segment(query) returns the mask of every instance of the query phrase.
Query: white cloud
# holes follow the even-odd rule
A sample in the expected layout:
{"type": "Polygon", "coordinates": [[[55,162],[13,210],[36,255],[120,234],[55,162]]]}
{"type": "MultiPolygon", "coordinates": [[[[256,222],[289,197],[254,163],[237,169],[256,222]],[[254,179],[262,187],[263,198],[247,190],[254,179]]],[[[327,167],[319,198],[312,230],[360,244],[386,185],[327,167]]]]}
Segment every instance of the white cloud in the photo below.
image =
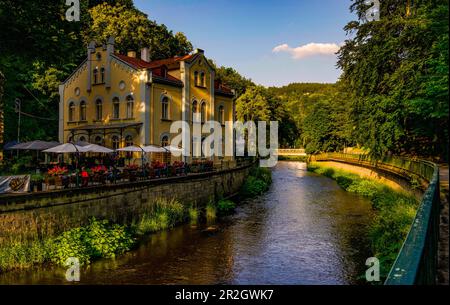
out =
{"type": "Polygon", "coordinates": [[[275,47],[272,51],[274,53],[285,52],[291,54],[293,59],[300,59],[311,56],[318,55],[333,55],[339,50],[340,46],[335,43],[310,43],[294,48],[291,47],[287,44],[282,44],[275,47]]]}

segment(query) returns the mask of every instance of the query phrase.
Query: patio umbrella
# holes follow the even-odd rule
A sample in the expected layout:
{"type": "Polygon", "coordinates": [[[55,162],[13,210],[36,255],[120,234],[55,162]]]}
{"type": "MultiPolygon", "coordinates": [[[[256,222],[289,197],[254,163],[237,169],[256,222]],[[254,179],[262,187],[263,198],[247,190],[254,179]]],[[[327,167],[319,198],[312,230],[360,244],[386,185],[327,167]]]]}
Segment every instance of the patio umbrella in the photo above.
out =
{"type": "Polygon", "coordinates": [[[134,146],[134,145],[132,146],[128,146],[123,148],[117,149],[116,150],[116,151],[131,152],[143,152],[143,149],[140,147],[134,146]]]}
{"type": "Polygon", "coordinates": [[[165,148],[154,145],[150,145],[142,148],[146,153],[161,153],[168,152],[165,148]]]}
{"type": "Polygon", "coordinates": [[[114,150],[95,144],[90,144],[82,147],[81,146],[80,152],[85,152],[102,153],[113,153],[114,151],[114,150]]]}
{"type": "Polygon", "coordinates": [[[131,145],[133,146],[129,146],[122,148],[118,149],[115,151],[130,152],[141,152],[141,157],[142,167],[144,167],[144,152],[143,148],[137,146],[131,145]]]}
{"type": "Polygon", "coordinates": [[[13,146],[8,149],[15,150],[35,150],[40,151],[52,148],[57,146],[61,144],[58,142],[51,141],[53,142],[51,142],[36,140],[35,141],[20,143],[13,146]]]}
{"type": "Polygon", "coordinates": [[[174,152],[179,153],[183,152],[183,149],[175,146],[166,146],[163,148],[169,152],[174,152]]]}
{"type": "Polygon", "coordinates": [[[48,153],[70,153],[83,152],[83,147],[70,143],[65,143],[49,149],[44,150],[43,152],[48,153]]]}

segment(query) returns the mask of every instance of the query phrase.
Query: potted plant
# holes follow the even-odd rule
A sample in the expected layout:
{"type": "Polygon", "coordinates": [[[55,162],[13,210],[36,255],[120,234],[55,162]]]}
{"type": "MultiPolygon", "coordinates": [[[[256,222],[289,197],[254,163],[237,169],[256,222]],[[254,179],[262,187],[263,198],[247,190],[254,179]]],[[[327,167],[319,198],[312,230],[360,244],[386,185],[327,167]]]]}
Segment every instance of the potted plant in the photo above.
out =
{"type": "Polygon", "coordinates": [[[41,174],[32,174],[30,180],[30,187],[32,192],[37,191],[39,192],[43,190],[42,183],[43,185],[44,180],[44,176],[41,174]]]}

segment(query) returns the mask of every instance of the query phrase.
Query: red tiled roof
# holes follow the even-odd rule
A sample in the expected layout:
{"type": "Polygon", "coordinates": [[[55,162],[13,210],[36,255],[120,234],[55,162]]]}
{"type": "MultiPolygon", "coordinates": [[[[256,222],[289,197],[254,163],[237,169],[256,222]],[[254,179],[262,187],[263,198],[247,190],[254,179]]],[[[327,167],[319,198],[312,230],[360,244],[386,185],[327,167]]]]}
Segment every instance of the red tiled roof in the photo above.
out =
{"type": "MultiPolygon", "coordinates": [[[[147,62],[139,58],[129,57],[125,55],[119,54],[115,54],[115,56],[132,66],[138,69],[151,69],[153,75],[168,81],[177,83],[182,84],[181,80],[178,79],[167,73],[167,66],[178,62],[188,60],[194,57],[196,54],[190,54],[183,56],[178,56],[166,59],[158,60],[147,62]]],[[[220,94],[220,93],[228,95],[235,95],[229,87],[217,80],[215,80],[214,85],[215,91],[220,94]]]]}
{"type": "Polygon", "coordinates": [[[147,62],[138,58],[130,57],[120,54],[116,54],[114,55],[136,68],[141,69],[150,69],[166,65],[166,66],[171,64],[190,59],[195,55],[190,54],[183,56],[178,56],[166,59],[158,60],[147,62]]]}

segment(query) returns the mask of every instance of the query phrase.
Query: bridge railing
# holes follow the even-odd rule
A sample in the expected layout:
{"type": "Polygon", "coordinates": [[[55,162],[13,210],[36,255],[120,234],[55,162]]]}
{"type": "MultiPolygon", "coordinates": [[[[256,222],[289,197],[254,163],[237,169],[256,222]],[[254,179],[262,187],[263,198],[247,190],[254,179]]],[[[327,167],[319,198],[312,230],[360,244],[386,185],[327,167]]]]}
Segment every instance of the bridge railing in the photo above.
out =
{"type": "Polygon", "coordinates": [[[410,159],[392,156],[387,156],[380,159],[374,159],[367,155],[335,153],[328,153],[312,156],[309,160],[323,161],[330,160],[345,161],[351,163],[371,166],[393,171],[399,174],[414,175],[418,176],[428,182],[428,185],[423,196],[415,217],[407,236],[385,282],[385,285],[436,284],[437,258],[437,250],[439,234],[440,197],[439,184],[439,170],[437,165],[429,161],[410,159]]]}

